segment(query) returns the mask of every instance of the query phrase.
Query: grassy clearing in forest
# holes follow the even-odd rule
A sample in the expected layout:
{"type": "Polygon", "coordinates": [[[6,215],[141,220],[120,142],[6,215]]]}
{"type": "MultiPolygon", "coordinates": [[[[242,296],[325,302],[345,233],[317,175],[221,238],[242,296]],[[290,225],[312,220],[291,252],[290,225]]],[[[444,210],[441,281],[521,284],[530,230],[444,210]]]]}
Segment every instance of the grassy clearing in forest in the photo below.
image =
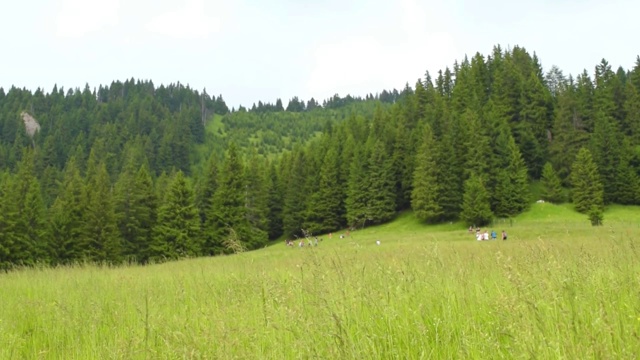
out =
{"type": "Polygon", "coordinates": [[[570,207],[536,203],[531,211],[494,229],[499,232],[504,228],[510,234],[507,241],[476,242],[461,224],[422,226],[407,212],[388,225],[353,232],[348,239],[324,237],[318,248],[287,248],[280,242],[260,251],[224,257],[194,259],[144,267],[105,269],[92,266],[60,269],[25,270],[0,275],[0,359],[163,359],[188,358],[229,359],[398,359],[459,358],[628,359],[640,357],[640,224],[638,207],[611,207],[605,214],[604,227],[591,227],[585,216],[574,213],[570,207]]]}

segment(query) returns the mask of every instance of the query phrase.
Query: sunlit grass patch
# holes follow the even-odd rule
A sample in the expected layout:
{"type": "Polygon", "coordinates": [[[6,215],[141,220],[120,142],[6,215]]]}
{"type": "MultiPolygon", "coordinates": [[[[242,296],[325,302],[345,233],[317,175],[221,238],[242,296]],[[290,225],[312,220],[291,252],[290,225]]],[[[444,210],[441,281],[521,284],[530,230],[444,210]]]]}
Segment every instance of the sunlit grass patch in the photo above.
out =
{"type": "Polygon", "coordinates": [[[144,267],[104,268],[93,266],[18,271],[0,275],[0,359],[164,359],[187,358],[297,359],[304,358],[339,359],[375,359],[600,358],[632,359],[640,357],[640,295],[640,259],[638,245],[640,227],[632,222],[638,208],[610,207],[605,214],[605,226],[592,227],[584,215],[573,213],[570,207],[536,203],[531,210],[504,227],[510,234],[508,241],[477,242],[462,224],[421,225],[409,211],[390,224],[354,231],[345,239],[323,235],[319,247],[292,248],[279,243],[262,250],[224,257],[191,259],[144,267]]]}

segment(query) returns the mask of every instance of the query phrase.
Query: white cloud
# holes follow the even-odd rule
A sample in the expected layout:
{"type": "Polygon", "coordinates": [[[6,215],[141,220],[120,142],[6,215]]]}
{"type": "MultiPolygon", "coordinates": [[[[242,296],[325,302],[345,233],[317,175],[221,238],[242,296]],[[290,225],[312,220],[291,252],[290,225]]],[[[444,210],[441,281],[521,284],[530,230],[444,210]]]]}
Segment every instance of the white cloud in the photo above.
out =
{"type": "Polygon", "coordinates": [[[119,0],[62,0],[61,7],[56,18],[56,34],[58,37],[75,38],[79,38],[108,26],[115,26],[118,22],[118,13],[120,5],[119,0]]]}
{"type": "Polygon", "coordinates": [[[373,36],[352,36],[336,42],[326,43],[318,47],[314,53],[315,63],[307,83],[307,92],[314,96],[322,98],[338,93],[342,96],[348,94],[357,95],[395,88],[400,90],[407,81],[412,88],[418,78],[422,78],[426,70],[430,70],[432,77],[439,70],[451,65],[459,56],[454,36],[443,30],[447,22],[444,9],[436,3],[428,12],[415,0],[403,0],[398,20],[402,25],[394,29],[396,35],[390,40],[373,36]]]}
{"type": "Polygon", "coordinates": [[[383,79],[372,79],[372,75],[383,76],[389,73],[382,70],[385,63],[389,63],[390,54],[385,53],[383,46],[372,37],[352,37],[339,42],[322,45],[317,48],[314,55],[316,62],[307,84],[310,92],[314,94],[321,94],[325,97],[356,86],[361,86],[365,83],[379,82],[383,79]]]}
{"type": "Polygon", "coordinates": [[[204,0],[188,0],[182,8],[160,14],[146,24],[146,30],[159,35],[177,38],[206,38],[211,34],[220,31],[221,21],[219,17],[206,16],[204,6],[204,0]]]}

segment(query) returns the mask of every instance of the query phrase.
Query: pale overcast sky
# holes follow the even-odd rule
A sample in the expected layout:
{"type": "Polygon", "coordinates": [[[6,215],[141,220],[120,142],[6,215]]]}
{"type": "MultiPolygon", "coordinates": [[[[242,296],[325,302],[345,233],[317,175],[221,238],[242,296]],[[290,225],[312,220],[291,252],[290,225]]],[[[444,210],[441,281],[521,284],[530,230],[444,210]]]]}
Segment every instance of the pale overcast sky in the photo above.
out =
{"type": "Polygon", "coordinates": [[[363,95],[393,88],[401,89],[407,81],[412,85],[429,70],[432,74],[477,51],[487,55],[495,44],[506,46],[519,45],[538,55],[545,70],[556,64],[567,74],[576,74],[586,68],[590,73],[603,57],[615,67],[631,68],[639,54],[640,4],[637,0],[540,0],[536,1],[502,0],[469,1],[425,0],[235,0],[41,0],[4,1],[0,15],[0,85],[6,89],[13,85],[34,90],[39,86],[49,93],[55,83],[64,88],[105,85],[113,80],[150,79],[157,85],[179,82],[215,95],[221,94],[229,106],[250,105],[258,100],[273,102],[280,97],[285,105],[291,97],[325,99],[335,94],[363,95]]]}

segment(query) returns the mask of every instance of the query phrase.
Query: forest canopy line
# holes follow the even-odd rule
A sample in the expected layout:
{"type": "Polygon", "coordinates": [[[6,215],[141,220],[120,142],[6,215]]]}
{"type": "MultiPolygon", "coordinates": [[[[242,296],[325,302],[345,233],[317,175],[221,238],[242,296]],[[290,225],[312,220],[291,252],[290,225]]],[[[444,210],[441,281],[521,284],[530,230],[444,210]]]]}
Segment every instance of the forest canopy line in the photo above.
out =
{"type": "Polygon", "coordinates": [[[129,80],[91,91],[53,89],[50,93],[14,88],[0,92],[0,268],[7,269],[14,265],[67,264],[85,260],[111,263],[163,261],[182,257],[215,255],[261,248],[272,238],[302,236],[303,229],[315,234],[391,221],[399,211],[411,209],[418,218],[427,223],[461,220],[470,225],[482,226],[497,218],[508,218],[527,210],[532,199],[529,183],[540,180],[543,200],[557,203],[570,201],[596,225],[602,224],[602,213],[608,204],[640,204],[640,56],[632,69],[615,69],[604,59],[590,72],[566,76],[555,66],[545,71],[536,55],[519,46],[506,50],[496,45],[490,54],[467,57],[432,76],[428,72],[414,84],[362,98],[337,95],[322,102],[292,98],[285,109],[281,101],[229,110],[223,99],[179,84],[155,87],[152,82],[129,80]],[[37,120],[41,129],[32,137],[27,135],[21,114],[25,112],[37,120]]]}

